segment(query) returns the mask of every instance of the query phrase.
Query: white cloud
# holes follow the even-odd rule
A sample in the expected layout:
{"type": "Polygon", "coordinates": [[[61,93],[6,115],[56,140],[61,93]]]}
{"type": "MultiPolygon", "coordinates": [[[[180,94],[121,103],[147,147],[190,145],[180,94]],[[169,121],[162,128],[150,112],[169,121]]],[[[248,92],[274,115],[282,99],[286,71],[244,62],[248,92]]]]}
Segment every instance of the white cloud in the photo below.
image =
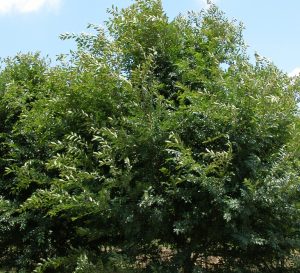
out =
{"type": "Polygon", "coordinates": [[[44,8],[47,8],[53,11],[58,9],[61,3],[61,0],[0,0],[0,14],[19,13],[29,13],[36,12],[44,8]]]}
{"type": "Polygon", "coordinates": [[[293,69],[294,70],[289,73],[288,74],[289,77],[294,77],[299,75],[300,73],[300,67],[295,67],[297,68],[293,69]]]}

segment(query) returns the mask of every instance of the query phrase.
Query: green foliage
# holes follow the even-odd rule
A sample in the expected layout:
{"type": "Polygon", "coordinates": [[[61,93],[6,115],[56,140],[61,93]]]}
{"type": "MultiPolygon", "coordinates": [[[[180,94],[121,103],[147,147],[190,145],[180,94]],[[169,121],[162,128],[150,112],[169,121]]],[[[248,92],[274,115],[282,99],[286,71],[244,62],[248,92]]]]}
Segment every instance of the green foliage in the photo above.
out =
{"type": "Polygon", "coordinates": [[[299,207],[299,115],[297,102],[300,79],[291,79],[268,61],[258,56],[254,65],[249,61],[242,35],[243,26],[230,21],[214,4],[206,11],[179,16],[170,21],[165,14],[159,0],[137,0],[126,9],[111,8],[105,29],[89,24],[90,34],[63,34],[61,39],[75,39],[78,49],[60,58],[61,64],[52,66],[38,55],[27,54],[5,59],[0,74],[0,246],[1,252],[0,267],[19,272],[106,272],[181,272],[185,273],[206,272],[299,272],[300,222],[299,207]]]}

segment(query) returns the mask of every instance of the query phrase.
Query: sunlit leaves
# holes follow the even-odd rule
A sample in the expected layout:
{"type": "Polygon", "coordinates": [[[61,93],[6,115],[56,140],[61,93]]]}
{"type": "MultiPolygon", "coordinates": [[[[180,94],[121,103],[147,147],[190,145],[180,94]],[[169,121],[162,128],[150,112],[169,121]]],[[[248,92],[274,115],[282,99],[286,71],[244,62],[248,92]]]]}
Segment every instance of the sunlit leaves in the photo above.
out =
{"type": "Polygon", "coordinates": [[[248,60],[242,35],[243,26],[229,19],[213,4],[207,11],[178,16],[173,20],[168,19],[159,0],[138,0],[126,9],[111,8],[110,18],[103,27],[88,25],[88,33],[64,34],[60,38],[76,40],[77,49],[58,59],[58,65],[51,66],[37,54],[20,55],[6,60],[0,74],[0,246],[3,251],[0,263],[8,269],[15,268],[21,272],[143,272],[177,272],[192,273],[193,269],[208,272],[287,272],[299,251],[299,123],[297,100],[299,90],[297,80],[291,79],[266,59],[257,56],[255,65],[248,60]],[[208,265],[209,257],[217,258],[218,263],[208,265]],[[146,260],[137,268],[144,256],[146,260]]]}

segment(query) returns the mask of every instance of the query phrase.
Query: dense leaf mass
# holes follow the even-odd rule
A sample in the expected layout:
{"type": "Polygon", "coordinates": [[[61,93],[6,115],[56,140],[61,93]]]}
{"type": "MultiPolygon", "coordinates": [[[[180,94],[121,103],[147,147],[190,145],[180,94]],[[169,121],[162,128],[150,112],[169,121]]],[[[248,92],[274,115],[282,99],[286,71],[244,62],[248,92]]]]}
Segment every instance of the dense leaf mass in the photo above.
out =
{"type": "Polygon", "coordinates": [[[227,19],[214,4],[206,11],[179,16],[172,20],[168,19],[159,0],[136,0],[130,7],[120,10],[114,7],[109,11],[110,17],[104,28],[89,24],[90,34],[63,34],[61,39],[75,39],[78,48],[66,56],[61,56],[55,67],[37,54],[22,54],[4,60],[0,75],[0,247],[1,251],[0,268],[18,272],[105,273],[114,272],[185,273],[208,272],[238,273],[255,272],[259,273],[299,272],[300,222],[299,208],[300,126],[297,100],[299,96],[299,79],[289,77],[264,58],[257,56],[255,65],[250,62],[242,36],[243,26],[227,19]]]}

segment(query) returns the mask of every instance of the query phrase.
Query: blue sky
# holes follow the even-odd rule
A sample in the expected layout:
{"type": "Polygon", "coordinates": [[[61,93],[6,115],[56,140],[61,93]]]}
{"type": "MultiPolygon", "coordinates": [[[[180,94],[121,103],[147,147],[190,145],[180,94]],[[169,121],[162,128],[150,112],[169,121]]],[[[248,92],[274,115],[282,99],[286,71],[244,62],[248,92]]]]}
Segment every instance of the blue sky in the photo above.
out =
{"type": "MultiPolygon", "coordinates": [[[[43,55],[49,55],[54,59],[57,54],[65,53],[74,46],[71,42],[59,40],[58,35],[65,32],[77,32],[85,31],[86,24],[91,23],[101,24],[107,17],[106,10],[113,4],[123,8],[133,2],[129,0],[0,0],[0,57],[12,56],[19,52],[29,52],[41,51],[43,55]]],[[[216,4],[226,13],[228,17],[243,22],[246,28],[244,34],[245,40],[249,46],[249,54],[253,54],[255,51],[273,61],[282,70],[289,73],[296,69],[300,70],[300,0],[215,0],[216,4]]],[[[205,0],[163,0],[163,4],[169,17],[172,18],[180,12],[185,12],[189,10],[199,10],[205,6],[205,0]]]]}

